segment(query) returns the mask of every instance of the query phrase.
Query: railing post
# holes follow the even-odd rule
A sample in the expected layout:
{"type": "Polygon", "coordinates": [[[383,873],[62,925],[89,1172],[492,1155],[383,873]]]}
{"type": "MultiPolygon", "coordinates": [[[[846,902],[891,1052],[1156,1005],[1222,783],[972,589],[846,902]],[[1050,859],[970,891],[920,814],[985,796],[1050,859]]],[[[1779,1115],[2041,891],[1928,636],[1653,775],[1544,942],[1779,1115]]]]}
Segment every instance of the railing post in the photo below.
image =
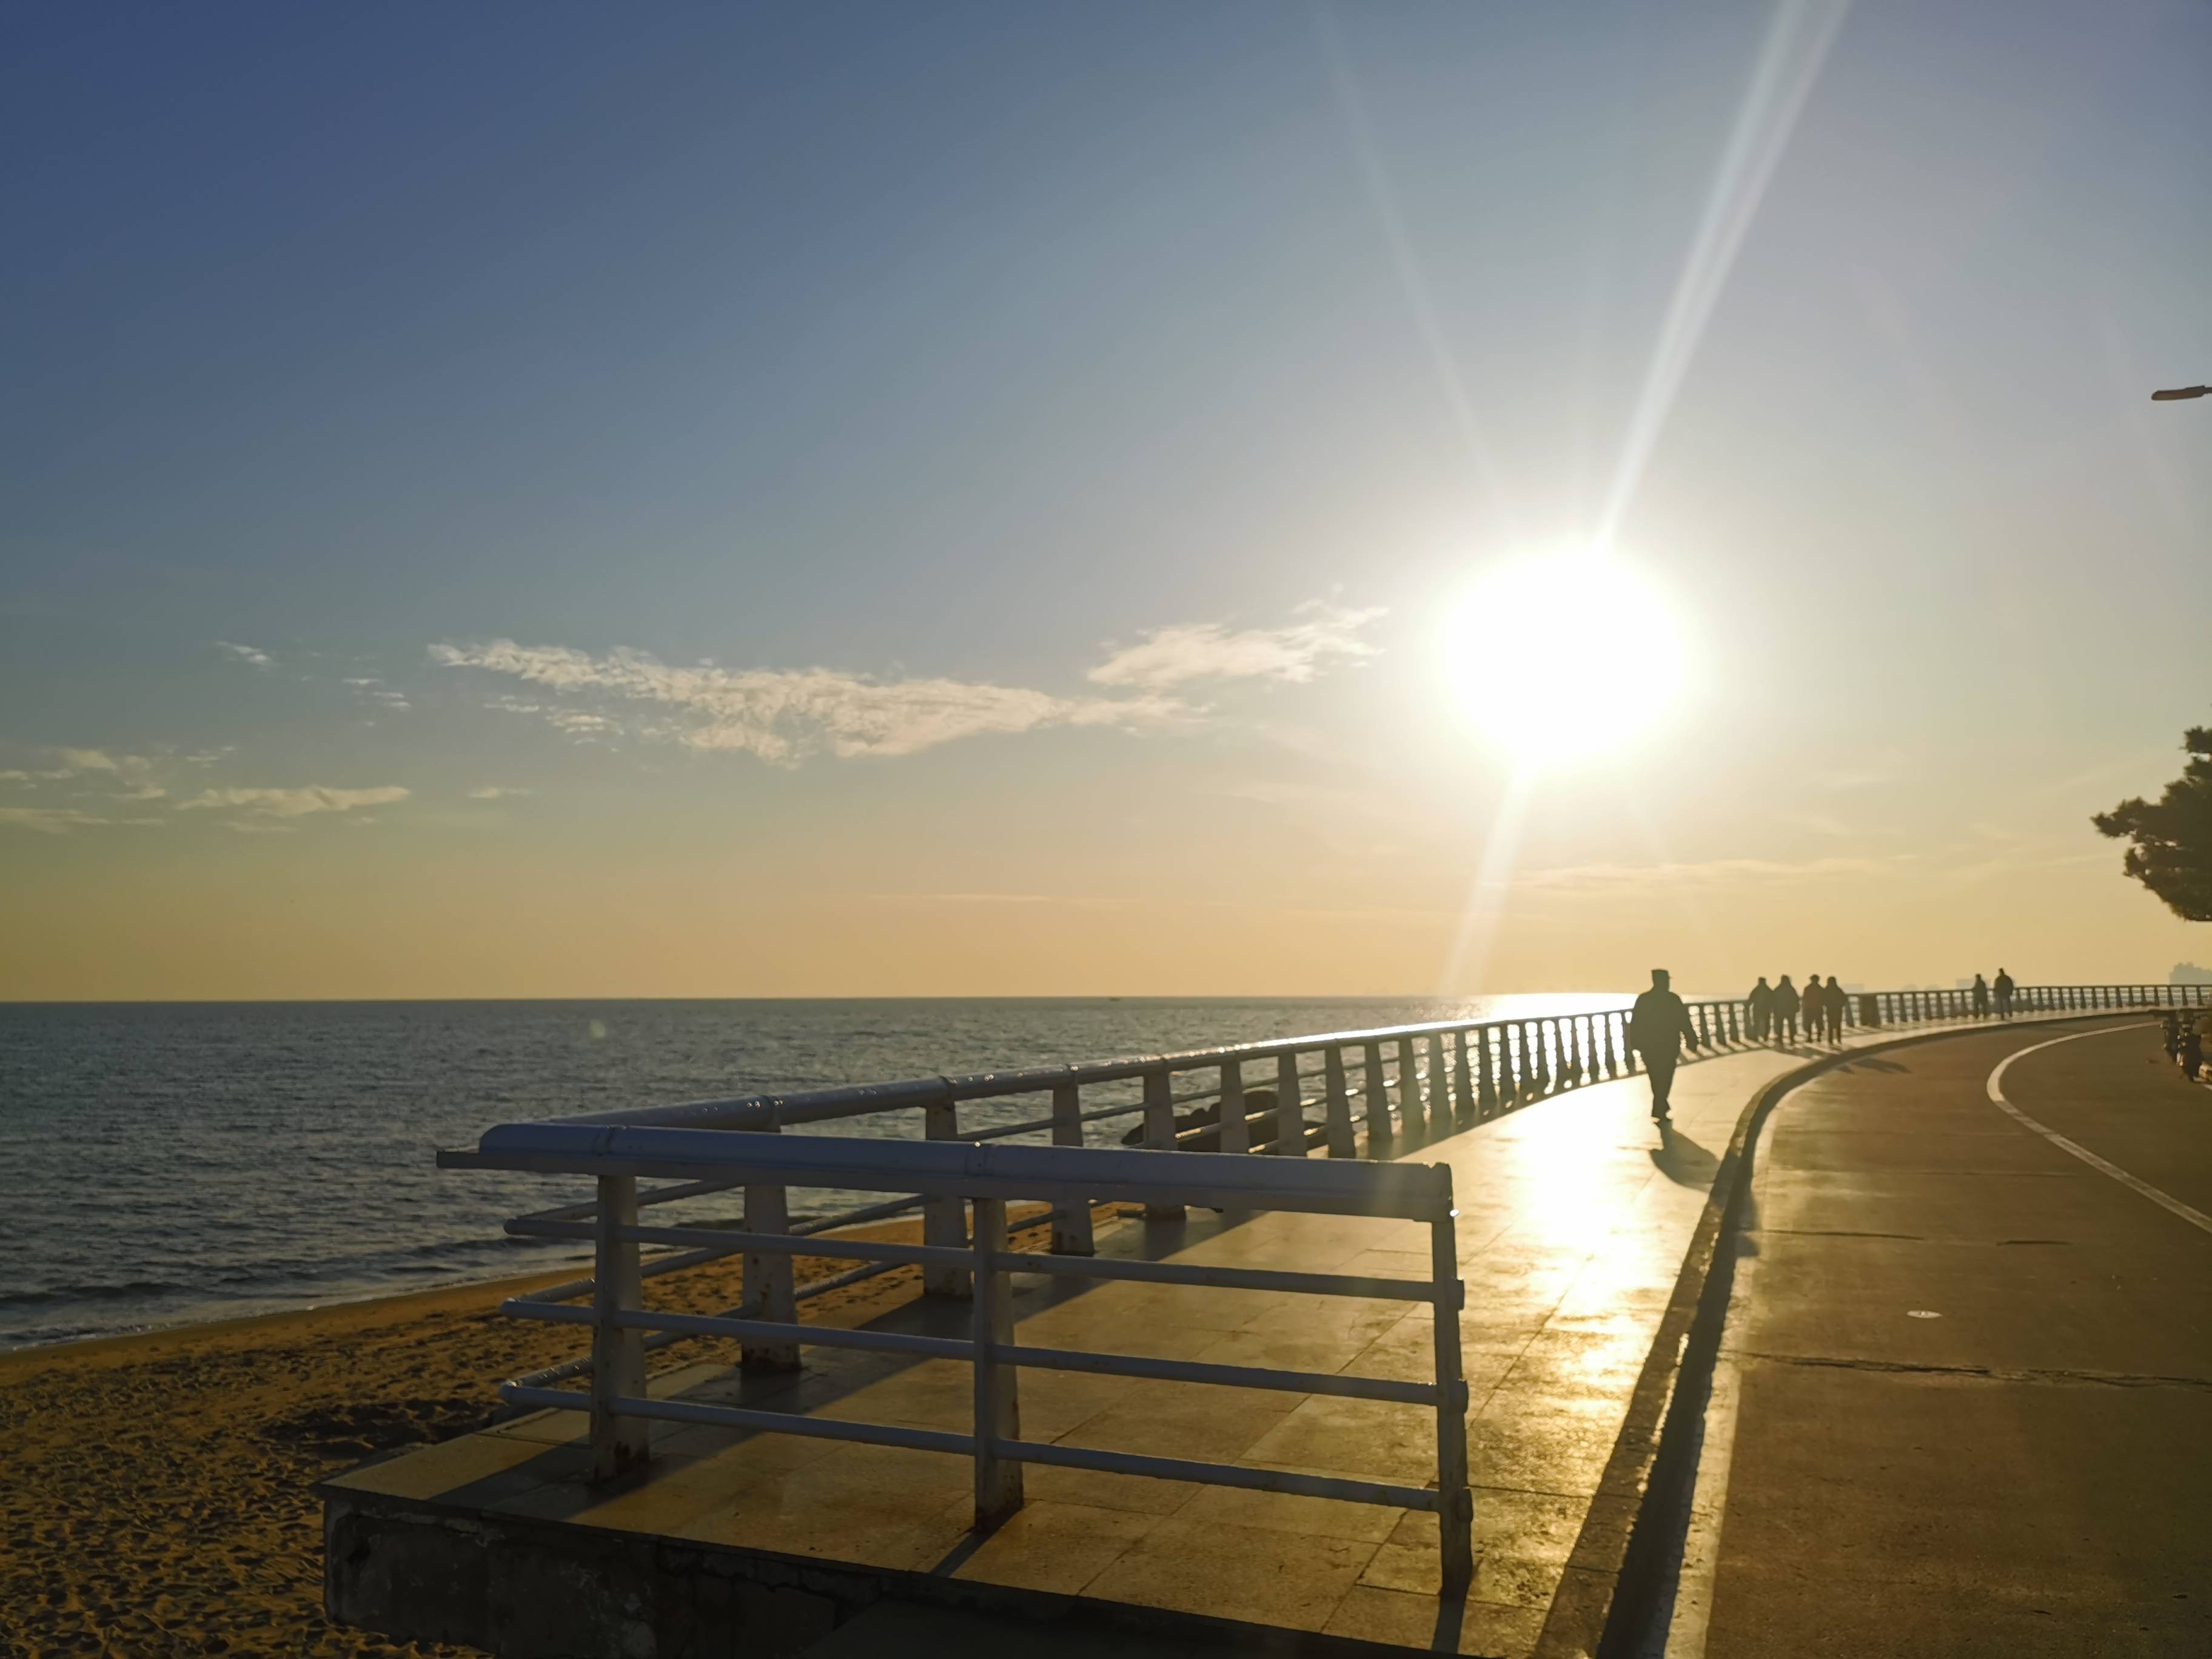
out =
{"type": "Polygon", "coordinates": [[[1218,1110],[1218,1147],[1224,1152],[1244,1152],[1249,1150],[1249,1137],[1240,1060],[1228,1060],[1219,1066],[1221,1090],[1218,1110]]]}
{"type": "Polygon", "coordinates": [[[1393,1128],[1380,1043],[1370,1042],[1362,1045],[1363,1084],[1362,1095],[1368,1133],[1368,1155],[1371,1157],[1386,1156],[1393,1140],[1393,1128]]]}
{"type": "Polygon", "coordinates": [[[599,1176],[597,1188],[590,1429],[593,1480],[607,1480],[644,1462],[649,1454],[649,1421],[617,1414],[613,1403],[617,1397],[641,1397],[646,1392],[642,1333],[617,1327],[617,1314],[642,1307],[642,1295],[638,1244],[619,1235],[638,1223],[637,1188],[635,1176],[599,1176]]]}
{"type": "Polygon", "coordinates": [[[1540,1020],[1526,1023],[1522,1057],[1528,1062],[1524,1079],[1524,1088],[1540,1094],[1547,1091],[1546,1022],[1540,1020]]]}
{"type": "Polygon", "coordinates": [[[1396,1043],[1399,1070],[1400,1123],[1408,1146],[1419,1145],[1425,1137],[1426,1126],[1419,1060],[1419,1045],[1414,1037],[1401,1037],[1396,1043]]]}
{"type": "Polygon", "coordinates": [[[1477,1121],[1478,1109],[1468,1047],[1470,1030],[1462,1027],[1455,1035],[1453,1074],[1455,1121],[1462,1127],[1477,1121]]]}
{"type": "Polygon", "coordinates": [[[1334,1044],[1324,1051],[1325,1099],[1324,1103],[1326,1143],[1329,1158],[1350,1158],[1357,1156],[1357,1145],[1342,1048],[1334,1044]]]}
{"type": "Polygon", "coordinates": [[[1624,1074],[1624,1068],[1621,1030],[1621,1018],[1618,1012],[1608,1012],[1606,1017],[1606,1039],[1610,1058],[1609,1074],[1616,1078],[1624,1074]]]}
{"type": "Polygon", "coordinates": [[[1017,1387],[1018,1368],[1000,1362],[1000,1350],[1012,1344],[1013,1330],[1010,1280],[1001,1263],[1007,1249],[1006,1211],[1004,1199],[976,1197],[972,1202],[975,1218],[974,1264],[975,1291],[972,1313],[975,1462],[975,1532],[988,1533],[1003,1523],[1024,1505],[1022,1463],[999,1455],[998,1444],[1020,1439],[1017,1387]]]}
{"type": "Polygon", "coordinates": [[[1476,1027],[1473,1034],[1476,1040],[1476,1073],[1477,1084],[1476,1107],[1478,1118],[1486,1120],[1498,1109],[1498,1094],[1492,1051],[1492,1027],[1476,1027]]]}
{"type": "MultiPolygon", "coordinates": [[[[1068,1198],[1054,1210],[1050,1245],[1053,1253],[1086,1256],[1095,1254],[1095,1237],[1090,1200],[1086,1197],[1068,1198]]],[[[1078,1085],[1067,1083],[1055,1085],[1052,1094],[1053,1145],[1079,1147],[1085,1144],[1078,1085]]]]}
{"type": "MultiPolygon", "coordinates": [[[[752,1316],[763,1321],[794,1325],[797,1322],[793,1257],[785,1254],[746,1252],[743,1256],[743,1301],[755,1310],[752,1316]]],[[[743,1190],[743,1215],[746,1231],[764,1234],[787,1233],[789,1227],[787,1185],[780,1183],[747,1184],[743,1190]]],[[[740,1365],[745,1370],[797,1370],[801,1362],[796,1340],[747,1342],[741,1345],[740,1365]]],[[[777,1126],[757,1133],[778,1133],[777,1126]]]]}
{"type": "Polygon", "coordinates": [[[1432,1279],[1435,1290],[1432,1335],[1437,1403],[1437,1480],[1442,1595],[1448,1598],[1464,1595],[1473,1577],[1472,1531],[1473,1498],[1468,1479],[1466,1420],[1468,1401],[1462,1371],[1460,1314],[1465,1294],[1457,1264],[1454,1213],[1449,1196],[1449,1167],[1437,1166],[1446,1188],[1443,1214],[1431,1222],[1432,1279]]]}
{"type": "Polygon", "coordinates": [[[1293,1053],[1277,1057],[1275,1133],[1267,1149],[1273,1153],[1304,1158],[1307,1150],[1307,1137],[1297,1058],[1293,1053]]]}
{"type": "MultiPolygon", "coordinates": [[[[923,1208],[923,1237],[925,1244],[957,1249],[966,1248],[969,1242],[964,1200],[956,1194],[926,1199],[923,1208]]],[[[956,1299],[966,1298],[973,1292],[969,1273],[957,1267],[925,1266],[922,1270],[924,1295],[956,1299]]],[[[929,1103],[924,1109],[926,1139],[934,1141],[957,1139],[957,1103],[950,1099],[929,1103]]]]}
{"type": "MultiPolygon", "coordinates": [[[[1145,1145],[1172,1151],[1176,1146],[1171,1075],[1164,1065],[1143,1073],[1145,1145]]],[[[1146,1220],[1182,1221],[1187,1218],[1186,1206],[1170,1203],[1147,1203],[1145,1212],[1146,1220]]]]}

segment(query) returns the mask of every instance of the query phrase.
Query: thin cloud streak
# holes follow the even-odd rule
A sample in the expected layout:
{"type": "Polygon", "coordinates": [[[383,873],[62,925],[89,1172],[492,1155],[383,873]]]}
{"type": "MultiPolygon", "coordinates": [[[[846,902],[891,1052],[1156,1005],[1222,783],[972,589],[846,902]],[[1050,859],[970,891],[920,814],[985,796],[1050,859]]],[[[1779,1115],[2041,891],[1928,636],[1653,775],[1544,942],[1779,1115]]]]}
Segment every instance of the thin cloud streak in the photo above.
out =
{"type": "Polygon", "coordinates": [[[178,811],[234,809],[265,817],[290,818],[330,812],[345,812],[365,807],[392,804],[409,799],[411,792],[404,787],[387,786],[350,789],[305,785],[298,787],[233,787],[208,789],[191,799],[179,804],[178,811]]]}
{"type": "MultiPolygon", "coordinates": [[[[597,656],[578,649],[496,640],[478,644],[433,646],[431,658],[441,665],[502,673],[562,693],[600,693],[674,712],[683,723],[646,729],[646,732],[701,751],[743,751],[785,767],[820,751],[842,758],[897,757],[976,734],[1024,732],[1048,726],[1132,725],[1173,718],[1175,708],[1154,699],[1064,699],[1041,691],[940,678],[888,682],[823,668],[793,671],[725,669],[710,663],[681,668],[629,648],[597,656]]],[[[605,716],[588,715],[593,730],[613,723],[605,716]]],[[[573,711],[544,709],[556,722],[573,711]]]]}
{"type": "Polygon", "coordinates": [[[1353,609],[1312,600],[1298,609],[1309,619],[1279,628],[1231,630],[1218,623],[1177,624],[1150,630],[1139,644],[1113,650],[1106,660],[1089,672],[1087,678],[1099,685],[1159,690],[1199,680],[1266,679],[1293,684],[1310,683],[1323,667],[1335,662],[1354,662],[1376,654],[1376,648],[1359,637],[1360,631],[1386,613],[1382,607],[1353,609]]]}
{"type": "Polygon", "coordinates": [[[0,827],[13,827],[50,835],[64,835],[76,827],[157,823],[159,820],[149,818],[114,818],[76,809],[17,806],[0,806],[0,827]]]}

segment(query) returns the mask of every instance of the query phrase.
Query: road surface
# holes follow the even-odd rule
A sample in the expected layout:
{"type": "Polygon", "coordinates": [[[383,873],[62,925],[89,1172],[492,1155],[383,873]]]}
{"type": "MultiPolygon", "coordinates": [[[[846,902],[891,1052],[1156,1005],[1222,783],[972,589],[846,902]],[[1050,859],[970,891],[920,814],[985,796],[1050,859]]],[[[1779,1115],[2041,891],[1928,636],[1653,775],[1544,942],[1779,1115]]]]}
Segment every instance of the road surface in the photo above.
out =
{"type": "Polygon", "coordinates": [[[2185,1081],[2164,1059],[2155,1024],[2130,1023],[2075,1035],[2033,1027],[1934,1042],[1858,1060],[1785,1097],[1765,1131],[1711,1407],[1668,1651],[1678,1659],[1835,1655],[2202,1655],[2212,1653],[2212,1091],[2185,1081]]]}

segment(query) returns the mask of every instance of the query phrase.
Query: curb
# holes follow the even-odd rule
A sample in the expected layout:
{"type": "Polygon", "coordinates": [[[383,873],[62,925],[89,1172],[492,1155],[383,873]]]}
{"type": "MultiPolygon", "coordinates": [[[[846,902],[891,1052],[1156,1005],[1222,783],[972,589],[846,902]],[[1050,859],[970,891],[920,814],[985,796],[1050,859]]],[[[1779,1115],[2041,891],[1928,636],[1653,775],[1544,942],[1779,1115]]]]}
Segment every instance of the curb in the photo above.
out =
{"type": "Polygon", "coordinates": [[[1733,1131],[1594,1499],[1534,1648],[1532,1659],[1622,1659],[1644,1649],[1658,1618],[1686,1524],[1698,1466],[1704,1418],[1734,1282],[1735,1255],[1721,1247],[1735,1231],[1750,1187],[1753,1148],[1768,1115],[1784,1097],[1823,1073],[1860,1059],[1920,1044],[2008,1030],[2075,1024],[2142,1015],[2139,1009],[2070,1012],[1917,1033],[1829,1054],[1772,1079],[1753,1094],[1733,1131]]]}

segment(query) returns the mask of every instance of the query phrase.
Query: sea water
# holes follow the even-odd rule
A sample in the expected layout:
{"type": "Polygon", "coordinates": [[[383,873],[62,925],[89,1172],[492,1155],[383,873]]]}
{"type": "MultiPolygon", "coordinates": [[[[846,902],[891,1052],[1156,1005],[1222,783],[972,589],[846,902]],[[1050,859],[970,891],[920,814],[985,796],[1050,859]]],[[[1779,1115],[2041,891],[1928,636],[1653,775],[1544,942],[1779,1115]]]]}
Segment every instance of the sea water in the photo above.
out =
{"type": "MultiPolygon", "coordinates": [[[[469,1146],[490,1124],[741,1095],[1079,1061],[1435,1019],[1511,1018],[1624,1005],[1626,997],[1595,994],[1436,1000],[927,1000],[0,1005],[1,1349],[328,1303],[551,1267],[577,1253],[574,1246],[504,1237],[500,1222],[518,1211],[587,1195],[580,1180],[436,1170],[437,1148],[469,1146]]],[[[979,1128],[1045,1115],[1045,1097],[963,1105],[962,1127],[979,1128]]],[[[920,1135],[919,1115],[908,1111],[810,1127],[809,1133],[920,1135]]],[[[832,1194],[794,1193],[795,1208],[836,1206],[832,1194]]],[[[1095,1141],[1117,1140],[1126,1125],[1111,1121],[1091,1127],[1095,1141]]]]}

